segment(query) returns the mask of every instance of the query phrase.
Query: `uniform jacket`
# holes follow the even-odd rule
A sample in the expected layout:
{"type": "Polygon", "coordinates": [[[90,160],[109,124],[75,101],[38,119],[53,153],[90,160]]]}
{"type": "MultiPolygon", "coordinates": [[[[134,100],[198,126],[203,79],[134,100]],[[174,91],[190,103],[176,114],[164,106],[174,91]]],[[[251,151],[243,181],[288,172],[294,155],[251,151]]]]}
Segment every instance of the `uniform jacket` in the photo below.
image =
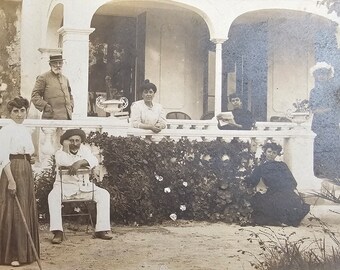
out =
{"type": "Polygon", "coordinates": [[[44,119],[71,120],[72,114],[74,104],[68,79],[63,75],[57,75],[52,72],[53,71],[49,71],[39,76],[38,76],[32,93],[31,100],[34,105],[38,110],[43,112],[42,117],[44,119]],[[46,112],[44,107],[48,104],[51,105],[53,112],[46,112]]]}

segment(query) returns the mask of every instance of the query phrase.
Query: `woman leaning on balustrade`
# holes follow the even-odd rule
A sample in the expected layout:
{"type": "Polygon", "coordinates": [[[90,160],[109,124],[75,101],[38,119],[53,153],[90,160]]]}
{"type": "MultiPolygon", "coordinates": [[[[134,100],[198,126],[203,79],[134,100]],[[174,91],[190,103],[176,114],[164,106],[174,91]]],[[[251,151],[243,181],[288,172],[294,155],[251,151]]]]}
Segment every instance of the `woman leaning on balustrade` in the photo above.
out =
{"type": "Polygon", "coordinates": [[[166,128],[166,117],[162,105],[157,103],[153,101],[155,94],[157,91],[157,87],[152,83],[148,80],[145,80],[143,84],[140,86],[140,90],[143,99],[138,101],[134,102],[131,107],[131,122],[133,127],[143,129],[150,130],[156,133],[160,132],[162,129],[166,128]]]}

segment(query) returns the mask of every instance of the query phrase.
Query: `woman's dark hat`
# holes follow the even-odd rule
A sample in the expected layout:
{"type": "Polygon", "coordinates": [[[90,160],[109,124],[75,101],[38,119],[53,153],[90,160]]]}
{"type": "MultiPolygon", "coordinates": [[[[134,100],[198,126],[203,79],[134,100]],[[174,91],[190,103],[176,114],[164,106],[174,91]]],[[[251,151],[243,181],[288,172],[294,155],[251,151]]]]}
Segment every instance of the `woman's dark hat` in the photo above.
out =
{"type": "Polygon", "coordinates": [[[60,140],[60,144],[63,144],[63,141],[68,139],[73,136],[77,135],[81,137],[81,141],[84,142],[86,138],[86,135],[84,131],[80,129],[68,129],[70,130],[66,130],[66,131],[62,136],[61,134],[60,140]]]}
{"type": "Polygon", "coordinates": [[[49,60],[50,64],[52,62],[60,61],[63,61],[64,60],[61,54],[57,54],[59,55],[50,55],[49,60]]]}

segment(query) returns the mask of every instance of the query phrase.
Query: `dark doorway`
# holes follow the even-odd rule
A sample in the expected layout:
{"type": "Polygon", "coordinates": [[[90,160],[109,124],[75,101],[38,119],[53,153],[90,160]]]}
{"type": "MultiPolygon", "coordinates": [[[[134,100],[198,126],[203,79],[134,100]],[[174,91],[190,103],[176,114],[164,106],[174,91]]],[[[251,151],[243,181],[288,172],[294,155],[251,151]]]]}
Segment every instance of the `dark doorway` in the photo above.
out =
{"type": "Polygon", "coordinates": [[[230,93],[230,89],[228,89],[228,73],[232,72],[236,72],[236,92],[242,96],[244,107],[250,110],[257,121],[267,121],[267,72],[268,68],[267,59],[268,44],[267,33],[267,22],[262,23],[244,24],[233,25],[230,30],[229,39],[223,45],[223,70],[222,93],[222,111],[228,110],[228,96],[230,93]]]}
{"type": "MultiPolygon", "coordinates": [[[[128,112],[132,102],[135,101],[136,93],[136,72],[137,40],[136,34],[137,24],[137,19],[133,17],[124,17],[100,15],[95,15],[92,20],[91,27],[95,27],[95,31],[90,35],[89,78],[89,96],[90,98],[89,115],[95,115],[95,98],[99,95],[104,95],[108,99],[124,97],[128,98],[129,102],[129,106],[124,110],[128,112]]],[[[144,44],[140,44],[137,50],[141,51],[140,47],[144,48],[144,44]]],[[[146,42],[141,37],[138,37],[139,42],[146,42]]],[[[138,69],[140,73],[142,68],[139,64],[138,69]]],[[[138,22],[139,28],[141,28],[140,24],[144,22],[138,22]]]]}

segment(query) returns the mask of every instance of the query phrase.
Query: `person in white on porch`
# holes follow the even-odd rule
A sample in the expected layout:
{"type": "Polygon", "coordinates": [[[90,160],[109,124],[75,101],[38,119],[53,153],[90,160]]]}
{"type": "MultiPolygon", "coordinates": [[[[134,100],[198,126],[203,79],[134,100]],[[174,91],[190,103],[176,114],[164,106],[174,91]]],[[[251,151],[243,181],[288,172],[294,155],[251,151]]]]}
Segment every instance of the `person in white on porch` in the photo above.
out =
{"type": "Polygon", "coordinates": [[[313,113],[312,130],[316,135],[314,142],[314,172],[315,176],[333,179],[340,177],[340,171],[339,167],[340,159],[340,131],[339,127],[340,117],[340,91],[339,87],[332,79],[334,76],[334,68],[326,62],[319,62],[310,69],[310,71],[315,80],[315,86],[310,93],[310,107],[313,113]]]}
{"type": "MultiPolygon", "coordinates": [[[[77,170],[83,167],[93,168],[98,165],[98,159],[94,156],[89,148],[83,144],[86,137],[85,132],[80,129],[69,129],[60,138],[61,149],[56,152],[55,157],[57,167],[67,167],[70,175],[63,175],[63,181],[62,185],[63,189],[63,196],[67,198],[85,198],[92,197],[92,192],[83,191],[79,182],[80,180],[77,174],[77,170]]],[[[97,221],[95,231],[95,238],[109,240],[113,238],[107,232],[111,231],[110,222],[110,196],[108,191],[100,187],[94,186],[94,201],[96,202],[97,214],[97,221]]],[[[52,190],[49,194],[48,199],[50,218],[50,229],[54,234],[52,241],[53,244],[60,244],[63,239],[63,233],[61,210],[61,184],[59,172],[57,171],[56,179],[52,190]]],[[[90,175],[84,175],[88,177],[90,175]]]]}
{"type": "Polygon", "coordinates": [[[155,94],[157,91],[157,87],[152,83],[148,80],[145,80],[143,84],[140,87],[140,91],[142,95],[143,100],[140,100],[133,103],[131,107],[131,123],[134,128],[138,128],[150,130],[158,134],[162,129],[166,128],[166,117],[162,105],[157,103],[153,101],[155,94]]]}

